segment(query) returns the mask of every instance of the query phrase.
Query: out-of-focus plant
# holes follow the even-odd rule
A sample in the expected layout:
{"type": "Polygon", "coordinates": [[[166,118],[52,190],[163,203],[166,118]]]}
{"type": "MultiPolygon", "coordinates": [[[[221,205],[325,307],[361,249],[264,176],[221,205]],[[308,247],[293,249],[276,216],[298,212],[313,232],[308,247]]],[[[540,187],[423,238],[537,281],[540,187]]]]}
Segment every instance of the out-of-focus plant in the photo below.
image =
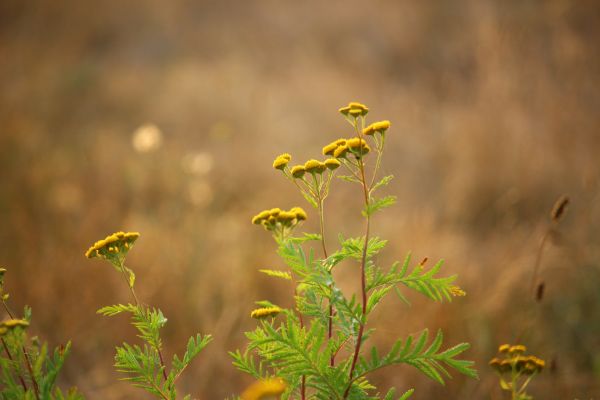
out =
{"type": "Polygon", "coordinates": [[[515,345],[503,344],[498,348],[499,356],[493,358],[489,364],[498,374],[501,388],[511,394],[511,400],[530,400],[534,398],[526,393],[526,388],[534,377],[542,371],[545,365],[545,361],[533,355],[525,356],[526,347],[522,345],[515,345]]]}
{"type": "MultiPolygon", "coordinates": [[[[256,302],[261,307],[251,312],[251,316],[259,320],[258,328],[246,334],[250,342],[245,350],[232,352],[235,366],[260,381],[279,379],[286,383],[281,399],[395,399],[396,388],[391,388],[383,396],[367,378],[371,373],[388,366],[402,364],[411,365],[432,379],[442,384],[449,375],[448,367],[472,377],[478,376],[471,361],[456,358],[470,346],[465,342],[442,351],[443,334],[439,330],[430,343],[428,329],[417,336],[397,340],[391,348],[382,353],[377,347],[366,348],[366,344],[374,330],[368,326],[370,316],[380,302],[389,294],[395,292],[401,299],[406,301],[402,288],[412,289],[435,301],[450,301],[453,296],[462,296],[466,293],[453,284],[457,276],[439,277],[442,261],[427,270],[424,261],[411,267],[411,259],[408,255],[402,264],[397,262],[387,269],[379,265],[376,257],[388,242],[371,234],[371,217],[375,213],[395,203],[395,196],[376,197],[377,191],[391,182],[393,176],[378,177],[390,121],[381,121],[366,125],[368,107],[359,103],[351,103],[339,110],[353,128],[351,137],[334,141],[323,148],[324,162],[314,159],[290,167],[291,156],[286,153],[275,158],[273,166],[298,188],[305,199],[317,210],[320,232],[294,236],[294,231],[307,217],[306,212],[297,206],[287,211],[276,208],[265,210],[253,217],[252,222],[271,232],[278,246],[278,252],[288,268],[284,270],[260,270],[267,275],[289,281],[294,289],[295,307],[286,309],[266,301],[256,302]],[[343,181],[356,185],[364,202],[362,213],[365,220],[364,236],[340,239],[339,248],[330,254],[325,241],[325,221],[324,204],[336,175],[343,181]],[[348,297],[340,290],[333,273],[345,261],[360,268],[359,295],[348,297]],[[343,169],[346,175],[337,175],[343,169]]],[[[413,392],[411,388],[399,397],[406,400],[413,392]]]]}
{"type": "Polygon", "coordinates": [[[17,318],[8,305],[9,293],[4,292],[4,277],[7,272],[5,268],[0,268],[0,296],[3,306],[8,318],[0,323],[0,341],[2,345],[2,352],[0,356],[0,366],[2,373],[0,380],[0,397],[5,400],[78,400],[83,398],[74,387],[63,393],[56,383],[58,375],[69,353],[71,345],[70,341],[49,351],[48,343],[43,343],[36,337],[29,337],[28,332],[32,317],[32,310],[25,305],[22,318],[17,318]]]}
{"type": "MultiPolygon", "coordinates": [[[[107,316],[114,316],[123,312],[131,313],[131,324],[138,330],[138,336],[145,343],[141,346],[125,343],[121,346],[116,346],[115,364],[116,370],[127,375],[123,380],[130,381],[133,385],[144,389],[159,398],[167,400],[173,400],[177,398],[176,383],[183,372],[200,352],[212,339],[210,335],[203,336],[199,334],[190,338],[185,352],[182,358],[174,354],[170,370],[165,363],[162,353],[163,344],[160,335],[160,329],[166,325],[167,320],[160,310],[146,305],[140,302],[134,290],[135,278],[134,272],[125,265],[126,255],[140,235],[136,232],[117,232],[95,243],[85,254],[87,258],[98,258],[108,261],[124,279],[130,290],[134,303],[112,305],[100,308],[97,313],[107,316]]],[[[183,399],[190,399],[191,395],[186,395],[183,399]]]]}

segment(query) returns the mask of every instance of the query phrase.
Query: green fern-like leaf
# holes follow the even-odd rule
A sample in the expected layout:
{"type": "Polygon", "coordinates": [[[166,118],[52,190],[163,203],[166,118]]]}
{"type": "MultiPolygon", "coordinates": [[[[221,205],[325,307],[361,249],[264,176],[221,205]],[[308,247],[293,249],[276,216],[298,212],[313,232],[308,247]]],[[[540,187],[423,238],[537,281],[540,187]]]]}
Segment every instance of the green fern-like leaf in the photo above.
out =
{"type": "Polygon", "coordinates": [[[471,367],[475,364],[471,361],[456,359],[455,357],[469,348],[469,344],[465,343],[460,344],[441,352],[438,352],[443,342],[443,333],[439,331],[429,346],[425,347],[428,337],[428,331],[426,328],[415,341],[411,335],[405,341],[399,340],[395,343],[391,350],[383,357],[376,356],[376,351],[368,362],[362,358],[357,369],[357,377],[364,376],[370,373],[387,366],[399,364],[407,364],[416,368],[427,376],[441,384],[444,384],[444,378],[450,377],[447,367],[452,368],[465,375],[476,378],[478,373],[471,367]]]}
{"type": "Polygon", "coordinates": [[[97,310],[97,314],[100,314],[106,316],[114,316],[119,314],[123,312],[127,312],[134,313],[136,312],[137,307],[131,304],[124,305],[122,304],[118,304],[116,305],[112,305],[103,307],[97,310]]]}

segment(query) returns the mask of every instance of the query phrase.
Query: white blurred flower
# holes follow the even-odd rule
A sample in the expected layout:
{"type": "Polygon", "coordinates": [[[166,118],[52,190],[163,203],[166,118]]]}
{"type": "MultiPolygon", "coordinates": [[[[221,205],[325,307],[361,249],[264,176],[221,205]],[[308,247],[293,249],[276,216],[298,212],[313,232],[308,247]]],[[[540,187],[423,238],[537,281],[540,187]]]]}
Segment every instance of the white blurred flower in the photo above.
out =
{"type": "Polygon", "coordinates": [[[135,130],[133,134],[132,140],[132,144],[135,150],[140,153],[145,153],[154,151],[158,149],[162,144],[162,133],[156,125],[152,124],[144,124],[135,130]]]}
{"type": "Polygon", "coordinates": [[[210,153],[206,152],[199,152],[197,153],[192,153],[188,154],[183,158],[182,163],[182,167],[184,171],[191,174],[200,176],[208,174],[211,170],[213,166],[213,157],[210,153]]]}

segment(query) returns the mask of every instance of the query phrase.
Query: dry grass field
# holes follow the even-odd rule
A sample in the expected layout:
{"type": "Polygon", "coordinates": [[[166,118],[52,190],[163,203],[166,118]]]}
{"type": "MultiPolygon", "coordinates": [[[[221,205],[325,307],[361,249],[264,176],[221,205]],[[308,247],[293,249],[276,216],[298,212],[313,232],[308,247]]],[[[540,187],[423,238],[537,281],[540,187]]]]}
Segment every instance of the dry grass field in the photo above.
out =
{"type": "MultiPolygon", "coordinates": [[[[503,399],[495,374],[487,364],[500,344],[520,340],[550,365],[530,387],[536,399],[598,399],[600,394],[600,3],[593,1],[344,1],[101,1],[1,0],[0,15],[0,265],[8,268],[7,286],[16,309],[29,303],[35,315],[31,330],[53,344],[74,340],[73,350],[61,378],[64,385],[77,385],[89,399],[148,398],[122,381],[112,367],[114,345],[137,339],[126,317],[104,318],[94,313],[101,305],[129,301],[127,289],[106,264],[86,260],[83,254],[92,242],[120,229],[142,232],[127,261],[136,269],[138,294],[149,304],[159,306],[170,319],[164,334],[167,353],[180,352],[194,332],[210,333],[216,338],[197,360],[181,385],[199,399],[216,400],[240,392],[251,380],[233,367],[226,351],[244,346],[244,333],[256,324],[248,317],[256,299],[268,299],[290,306],[289,291],[256,271],[260,268],[282,266],[270,236],[250,223],[251,216],[265,207],[309,206],[271,166],[274,156],[286,151],[307,160],[329,142],[348,133],[348,126],[335,111],[353,99],[370,105],[375,119],[391,119],[384,171],[397,177],[386,191],[399,197],[396,205],[372,223],[374,233],[390,240],[383,263],[403,258],[410,250],[416,258],[445,259],[445,273],[456,273],[468,295],[449,304],[432,303],[411,294],[411,307],[391,298],[378,309],[374,341],[385,347],[391,338],[429,329],[444,328],[447,343],[471,342],[467,357],[476,361],[480,381],[457,375],[444,388],[405,366],[383,371],[373,379],[384,387],[416,388],[414,399],[503,399]],[[543,301],[536,303],[529,290],[542,236],[552,228],[540,260],[540,277],[546,286],[543,301]],[[565,193],[572,200],[560,224],[551,227],[549,213],[556,199],[565,193]]],[[[361,234],[360,197],[341,186],[326,206],[330,224],[346,236],[361,234]]],[[[342,282],[355,282],[356,270],[337,271],[342,282]]],[[[317,232],[319,223],[309,217],[304,229],[317,232]]]]}

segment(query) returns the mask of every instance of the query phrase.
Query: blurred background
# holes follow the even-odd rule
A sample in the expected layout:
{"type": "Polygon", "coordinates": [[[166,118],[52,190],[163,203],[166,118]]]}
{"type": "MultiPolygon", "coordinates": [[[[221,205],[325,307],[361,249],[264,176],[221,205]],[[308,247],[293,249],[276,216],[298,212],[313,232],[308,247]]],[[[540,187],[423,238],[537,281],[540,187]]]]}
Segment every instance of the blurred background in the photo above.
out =
{"type": "MultiPolygon", "coordinates": [[[[256,326],[248,316],[257,299],[290,306],[290,288],[257,272],[260,267],[283,268],[269,234],[250,223],[251,216],[264,208],[302,206],[310,213],[304,230],[317,231],[315,213],[291,184],[270,166],[276,155],[289,151],[297,162],[319,156],[323,145],[350,134],[350,127],[336,111],[350,101],[364,101],[370,108],[369,120],[389,119],[392,123],[383,170],[397,177],[386,191],[399,197],[397,205],[374,218],[373,232],[391,241],[378,261],[387,265],[411,252],[415,258],[445,259],[445,273],[459,275],[459,284],[469,295],[447,304],[434,303],[407,291],[410,307],[391,297],[376,311],[374,341],[385,348],[393,339],[428,328],[445,330],[447,347],[466,340],[473,346],[465,355],[478,363],[480,381],[455,376],[444,388],[407,367],[391,368],[372,378],[380,387],[416,388],[414,399],[502,399],[496,376],[487,364],[499,344],[520,341],[552,366],[530,385],[536,399],[587,399],[600,395],[600,168],[598,158],[600,150],[600,4],[594,1],[317,1],[102,1],[2,0],[0,12],[0,264],[9,270],[6,281],[15,310],[28,303],[35,310],[32,331],[55,345],[70,339],[75,343],[61,379],[64,385],[76,385],[91,399],[150,398],[119,379],[112,366],[114,345],[137,339],[126,317],[104,318],[94,312],[103,305],[130,301],[127,287],[107,263],[85,259],[83,253],[94,242],[119,229],[142,232],[128,260],[137,275],[137,292],[144,302],[160,307],[170,320],[163,333],[168,356],[184,350],[186,338],[198,331],[216,336],[179,386],[199,399],[219,399],[241,391],[251,380],[233,368],[226,351],[245,346],[244,332],[256,326]],[[539,265],[546,292],[541,303],[533,300],[530,285],[541,239],[551,228],[539,265]],[[549,213],[556,199],[565,194],[572,200],[560,224],[551,224],[549,213]]],[[[338,233],[361,236],[360,197],[355,187],[337,181],[326,206],[329,244],[333,247],[338,233]]],[[[358,282],[350,265],[336,277],[350,293],[358,282]]]]}

